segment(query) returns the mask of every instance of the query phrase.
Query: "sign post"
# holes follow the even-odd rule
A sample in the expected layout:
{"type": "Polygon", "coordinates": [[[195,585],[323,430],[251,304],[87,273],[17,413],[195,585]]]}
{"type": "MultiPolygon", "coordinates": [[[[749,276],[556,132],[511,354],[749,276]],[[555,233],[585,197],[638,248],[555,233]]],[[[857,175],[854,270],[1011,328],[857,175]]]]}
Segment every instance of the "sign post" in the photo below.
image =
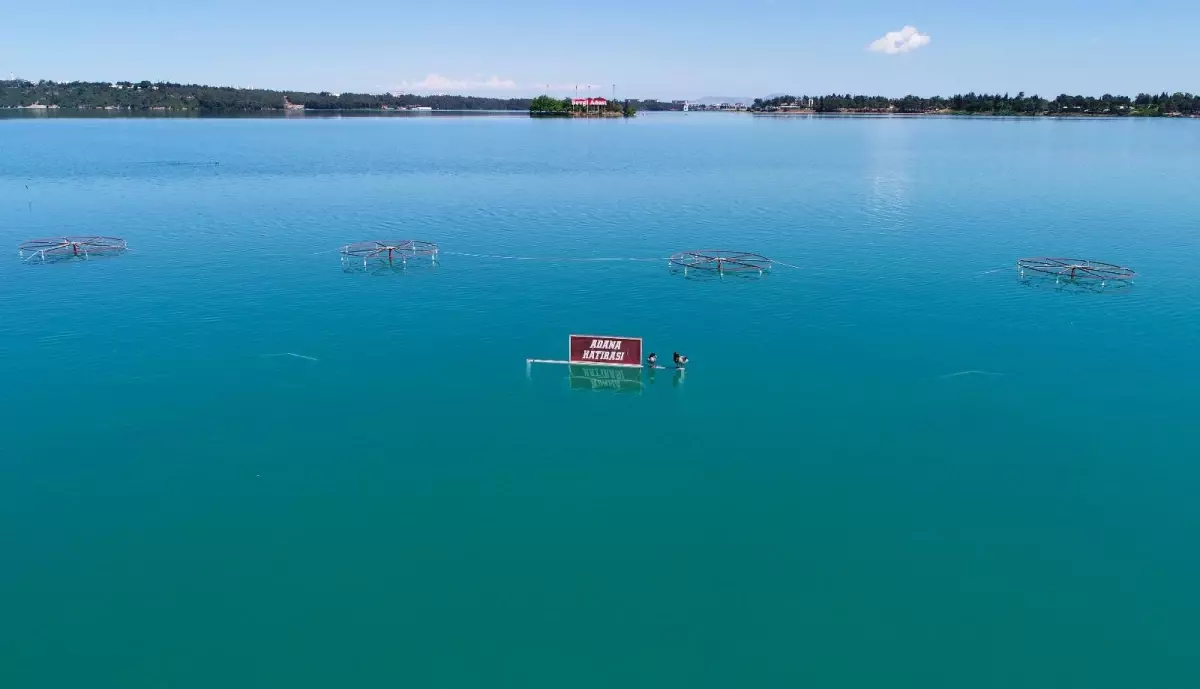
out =
{"type": "MultiPolygon", "coordinates": [[[[579,335],[569,335],[568,360],[526,358],[526,374],[530,376],[532,364],[551,364],[568,365],[572,388],[640,390],[642,385],[643,345],[641,338],[616,336],[579,335]]],[[[658,365],[650,368],[663,368],[658,365]]]]}

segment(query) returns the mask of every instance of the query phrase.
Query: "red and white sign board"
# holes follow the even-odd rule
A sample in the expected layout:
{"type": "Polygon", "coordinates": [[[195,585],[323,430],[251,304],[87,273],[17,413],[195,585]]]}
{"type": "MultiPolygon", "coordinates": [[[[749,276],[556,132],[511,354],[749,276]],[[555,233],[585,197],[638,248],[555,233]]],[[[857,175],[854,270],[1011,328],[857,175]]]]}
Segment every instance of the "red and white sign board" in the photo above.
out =
{"type": "Polygon", "coordinates": [[[569,361],[573,364],[637,367],[642,367],[642,338],[608,336],[570,335],[569,361]]]}

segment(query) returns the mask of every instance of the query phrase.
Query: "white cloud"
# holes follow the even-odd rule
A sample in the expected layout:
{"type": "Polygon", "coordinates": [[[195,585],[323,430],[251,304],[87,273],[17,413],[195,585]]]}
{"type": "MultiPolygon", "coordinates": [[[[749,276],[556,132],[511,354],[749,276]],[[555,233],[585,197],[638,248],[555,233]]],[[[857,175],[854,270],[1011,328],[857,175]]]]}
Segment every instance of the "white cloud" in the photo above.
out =
{"type": "Polygon", "coordinates": [[[929,44],[932,38],[926,34],[921,34],[914,26],[904,26],[901,30],[886,33],[883,37],[872,42],[867,48],[871,51],[891,55],[909,52],[929,44]]]}
{"type": "Polygon", "coordinates": [[[497,76],[486,78],[457,79],[431,73],[423,79],[415,82],[404,81],[400,84],[399,90],[418,92],[457,93],[479,90],[513,90],[519,87],[512,79],[503,79],[497,76]]]}
{"type": "Polygon", "coordinates": [[[518,83],[514,80],[493,76],[488,78],[478,75],[472,78],[453,78],[431,73],[418,81],[403,81],[389,90],[394,93],[442,94],[469,95],[484,91],[501,91],[506,92],[564,94],[579,92],[583,96],[591,90],[592,95],[601,95],[607,87],[602,85],[583,82],[575,83],[518,83]]]}

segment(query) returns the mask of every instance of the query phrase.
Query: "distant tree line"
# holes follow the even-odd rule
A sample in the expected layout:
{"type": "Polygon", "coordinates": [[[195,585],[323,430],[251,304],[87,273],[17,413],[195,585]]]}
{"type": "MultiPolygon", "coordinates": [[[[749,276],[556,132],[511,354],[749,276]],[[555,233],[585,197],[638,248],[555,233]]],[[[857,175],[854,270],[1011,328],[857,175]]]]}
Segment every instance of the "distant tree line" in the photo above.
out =
{"type": "Polygon", "coordinates": [[[836,94],[816,97],[783,95],[767,99],[755,99],[751,110],[768,112],[799,109],[822,113],[850,112],[873,113],[930,113],[941,112],[967,114],[1007,115],[1071,115],[1142,116],[1185,116],[1200,115],[1200,96],[1187,93],[1140,94],[1135,97],[1106,95],[1099,97],[1062,94],[1051,100],[1035,95],[1027,96],[1023,91],[1013,96],[1006,94],[978,94],[972,93],[951,96],[926,98],[911,95],[899,98],[845,94],[836,94]]]}
{"type": "MultiPolygon", "coordinates": [[[[152,110],[218,112],[282,111],[290,104],[309,110],[373,110],[427,107],[437,110],[460,110],[529,111],[533,98],[498,98],[452,95],[382,94],[313,92],[248,89],[162,82],[74,82],[17,80],[0,80],[0,108],[40,106],[68,109],[114,109],[140,111],[152,110]]],[[[615,107],[627,111],[682,109],[669,103],[629,100],[615,107]]]]}
{"type": "Polygon", "coordinates": [[[528,110],[531,100],[527,98],[508,99],[453,95],[375,94],[286,91],[193,85],[151,81],[105,83],[10,80],[0,82],[0,108],[26,107],[36,105],[78,109],[110,108],[134,110],[202,111],[206,112],[261,111],[284,110],[287,103],[313,110],[377,110],[386,108],[429,107],[440,110],[528,110]]]}
{"type": "Polygon", "coordinates": [[[630,103],[636,106],[637,110],[650,112],[673,111],[683,111],[684,101],[661,101],[654,99],[646,100],[631,100],[630,103]]]}
{"type": "MultiPolygon", "coordinates": [[[[426,107],[438,110],[466,110],[531,111],[535,99],[440,95],[343,93],[287,91],[189,85],[167,82],[62,82],[17,80],[0,81],[0,108],[40,106],[61,108],[222,112],[284,111],[289,104],[311,110],[375,110],[426,107]]],[[[1200,96],[1187,93],[1140,94],[1135,97],[1106,95],[1098,97],[1063,94],[1051,99],[1022,92],[1015,95],[966,93],[949,97],[906,96],[901,98],[844,94],[818,96],[781,96],[753,101],[753,111],[809,110],[820,113],[854,112],[869,113],[945,113],[1007,115],[1200,116],[1200,96]]],[[[628,100],[610,107],[635,111],[682,111],[683,101],[646,100],[628,100]]]]}

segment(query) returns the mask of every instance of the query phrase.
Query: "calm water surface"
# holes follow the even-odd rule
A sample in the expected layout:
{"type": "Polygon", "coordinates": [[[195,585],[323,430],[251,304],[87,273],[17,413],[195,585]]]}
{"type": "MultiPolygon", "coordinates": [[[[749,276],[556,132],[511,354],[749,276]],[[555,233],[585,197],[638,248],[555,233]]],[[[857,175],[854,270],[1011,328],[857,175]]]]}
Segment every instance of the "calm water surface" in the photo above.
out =
{"type": "Polygon", "coordinates": [[[1130,120],[776,119],[698,114],[590,122],[489,118],[234,120],[8,120],[0,128],[0,311],[0,687],[32,687],[714,687],[1178,687],[1198,685],[1200,413],[1200,281],[1196,276],[1200,130],[1195,122],[1130,120]],[[571,331],[643,336],[649,349],[690,355],[686,378],[659,371],[637,395],[573,389],[562,367],[525,368],[525,357],[562,358],[571,331]],[[1011,267],[1018,256],[1050,254],[1115,260],[1140,271],[1135,288],[1081,293],[1020,285],[1011,267]],[[763,280],[684,280],[656,261],[571,261],[578,258],[663,258],[673,251],[714,246],[757,251],[785,262],[763,280]],[[359,239],[414,237],[441,243],[441,265],[379,275],[342,272],[335,247],[359,239]],[[120,234],[132,251],[112,260],[24,266],[15,254],[21,239],[58,234],[120,234]]]}

